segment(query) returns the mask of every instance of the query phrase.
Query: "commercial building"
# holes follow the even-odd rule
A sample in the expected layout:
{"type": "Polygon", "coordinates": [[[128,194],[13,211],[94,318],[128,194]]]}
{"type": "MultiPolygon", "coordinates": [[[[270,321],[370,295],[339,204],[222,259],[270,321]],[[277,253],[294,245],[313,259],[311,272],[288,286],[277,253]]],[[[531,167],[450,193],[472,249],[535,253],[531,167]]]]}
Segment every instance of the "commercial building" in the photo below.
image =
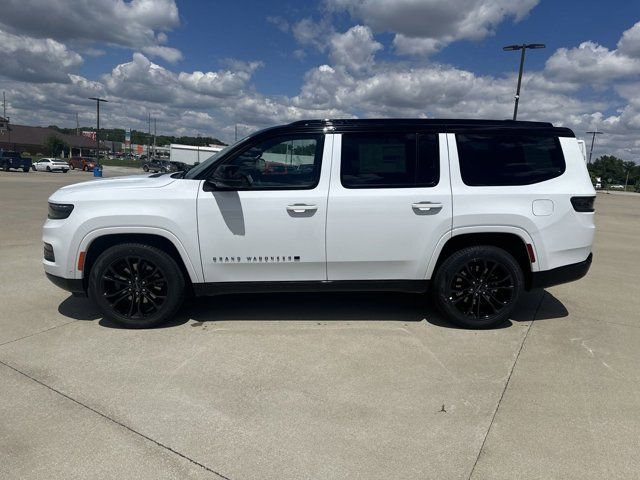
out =
{"type": "MultiPolygon", "coordinates": [[[[69,146],[71,156],[95,156],[96,152],[96,142],[89,137],[78,135],[64,134],[52,128],[27,126],[23,125],[9,124],[7,120],[0,116],[0,149],[17,151],[21,153],[25,152],[34,155],[48,155],[51,153],[47,145],[48,139],[53,136],[58,138],[69,146]]],[[[100,149],[102,151],[111,151],[112,145],[107,146],[103,144],[100,149]]]]}

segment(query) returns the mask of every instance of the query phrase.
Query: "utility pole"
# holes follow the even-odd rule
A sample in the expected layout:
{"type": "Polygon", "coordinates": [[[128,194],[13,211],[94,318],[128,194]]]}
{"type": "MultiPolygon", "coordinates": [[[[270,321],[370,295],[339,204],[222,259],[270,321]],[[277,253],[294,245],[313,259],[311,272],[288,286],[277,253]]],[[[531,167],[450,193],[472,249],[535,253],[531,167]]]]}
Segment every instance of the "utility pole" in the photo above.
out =
{"type": "Polygon", "coordinates": [[[11,142],[11,135],[10,120],[8,116],[7,118],[6,111],[6,102],[5,91],[3,91],[3,117],[6,121],[7,127],[7,132],[8,138],[7,138],[9,145],[11,142]]]}
{"type": "Polygon", "coordinates": [[[595,139],[596,135],[601,134],[603,134],[604,133],[599,131],[595,130],[597,131],[589,131],[585,133],[590,134],[592,134],[592,140],[589,155],[588,163],[591,164],[592,159],[592,155],[595,139]]]}
{"type": "Polygon", "coordinates": [[[151,139],[151,128],[150,130],[151,124],[151,120],[150,113],[148,113],[148,135],[147,154],[147,161],[150,161],[150,157],[151,139]]]}
{"type": "Polygon", "coordinates": [[[525,53],[527,49],[542,49],[547,47],[543,44],[524,44],[520,45],[511,45],[503,47],[503,51],[514,51],[521,50],[521,55],[518,78],[516,95],[515,96],[515,101],[513,118],[514,122],[517,118],[518,107],[520,95],[521,85],[522,78],[525,58],[525,53]]]}
{"type": "Polygon", "coordinates": [[[79,116],[77,112],[76,113],[76,135],[79,136],[79,116]]]}
{"type": "Polygon", "coordinates": [[[157,128],[157,120],[154,116],[154,130],[153,149],[153,153],[154,159],[156,156],[156,146],[157,128]]]}
{"type": "Polygon", "coordinates": [[[108,102],[107,100],[96,97],[89,97],[89,99],[96,101],[97,115],[96,141],[97,146],[96,157],[99,163],[100,153],[100,102],[108,102]]]}
{"type": "Polygon", "coordinates": [[[237,142],[238,133],[237,122],[235,125],[235,141],[237,142]]]}

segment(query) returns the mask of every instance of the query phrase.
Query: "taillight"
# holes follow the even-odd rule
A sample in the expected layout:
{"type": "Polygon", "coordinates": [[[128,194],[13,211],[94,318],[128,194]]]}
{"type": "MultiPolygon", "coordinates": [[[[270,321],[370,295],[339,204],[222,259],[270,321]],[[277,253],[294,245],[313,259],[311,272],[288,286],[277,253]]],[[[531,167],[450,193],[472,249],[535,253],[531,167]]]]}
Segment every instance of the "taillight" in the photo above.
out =
{"type": "Polygon", "coordinates": [[[595,210],[594,205],[596,196],[589,196],[587,197],[572,197],[571,202],[575,211],[580,212],[594,212],[595,210]]]}

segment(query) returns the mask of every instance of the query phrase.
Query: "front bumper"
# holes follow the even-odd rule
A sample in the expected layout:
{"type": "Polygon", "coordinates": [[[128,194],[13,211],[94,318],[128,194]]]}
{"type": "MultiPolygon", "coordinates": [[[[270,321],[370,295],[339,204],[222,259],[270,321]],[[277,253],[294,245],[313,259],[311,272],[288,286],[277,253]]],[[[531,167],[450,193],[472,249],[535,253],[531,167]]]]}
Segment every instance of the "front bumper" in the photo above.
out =
{"type": "Polygon", "coordinates": [[[75,296],[86,296],[86,292],[84,288],[83,279],[70,279],[61,277],[45,272],[48,279],[55,285],[64,290],[71,292],[75,296]]]}
{"type": "Polygon", "coordinates": [[[592,261],[593,254],[591,252],[585,261],[578,263],[567,265],[544,271],[532,272],[531,288],[545,288],[577,280],[585,276],[589,271],[592,261]]]}

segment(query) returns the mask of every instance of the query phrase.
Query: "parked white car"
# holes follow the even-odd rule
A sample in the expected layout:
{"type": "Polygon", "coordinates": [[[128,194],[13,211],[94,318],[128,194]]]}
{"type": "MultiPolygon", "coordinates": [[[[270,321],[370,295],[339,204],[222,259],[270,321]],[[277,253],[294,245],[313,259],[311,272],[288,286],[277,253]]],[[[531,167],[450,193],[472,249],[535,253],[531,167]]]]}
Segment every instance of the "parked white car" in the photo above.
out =
{"type": "Polygon", "coordinates": [[[35,171],[45,171],[50,172],[57,171],[61,171],[66,174],[70,167],[67,162],[53,158],[43,158],[38,161],[33,163],[32,166],[35,171]]]}
{"type": "Polygon", "coordinates": [[[106,317],[131,327],[149,327],[170,319],[178,311],[187,290],[201,296],[234,292],[387,290],[417,292],[431,291],[439,309],[450,321],[469,328],[486,328],[508,320],[524,290],[576,280],[587,274],[592,258],[595,192],[573,131],[546,123],[466,120],[320,120],[299,122],[264,130],[211,157],[188,172],[127,177],[65,186],[49,198],[49,217],[43,228],[44,268],[51,282],[76,294],[89,296],[106,317]]]}

